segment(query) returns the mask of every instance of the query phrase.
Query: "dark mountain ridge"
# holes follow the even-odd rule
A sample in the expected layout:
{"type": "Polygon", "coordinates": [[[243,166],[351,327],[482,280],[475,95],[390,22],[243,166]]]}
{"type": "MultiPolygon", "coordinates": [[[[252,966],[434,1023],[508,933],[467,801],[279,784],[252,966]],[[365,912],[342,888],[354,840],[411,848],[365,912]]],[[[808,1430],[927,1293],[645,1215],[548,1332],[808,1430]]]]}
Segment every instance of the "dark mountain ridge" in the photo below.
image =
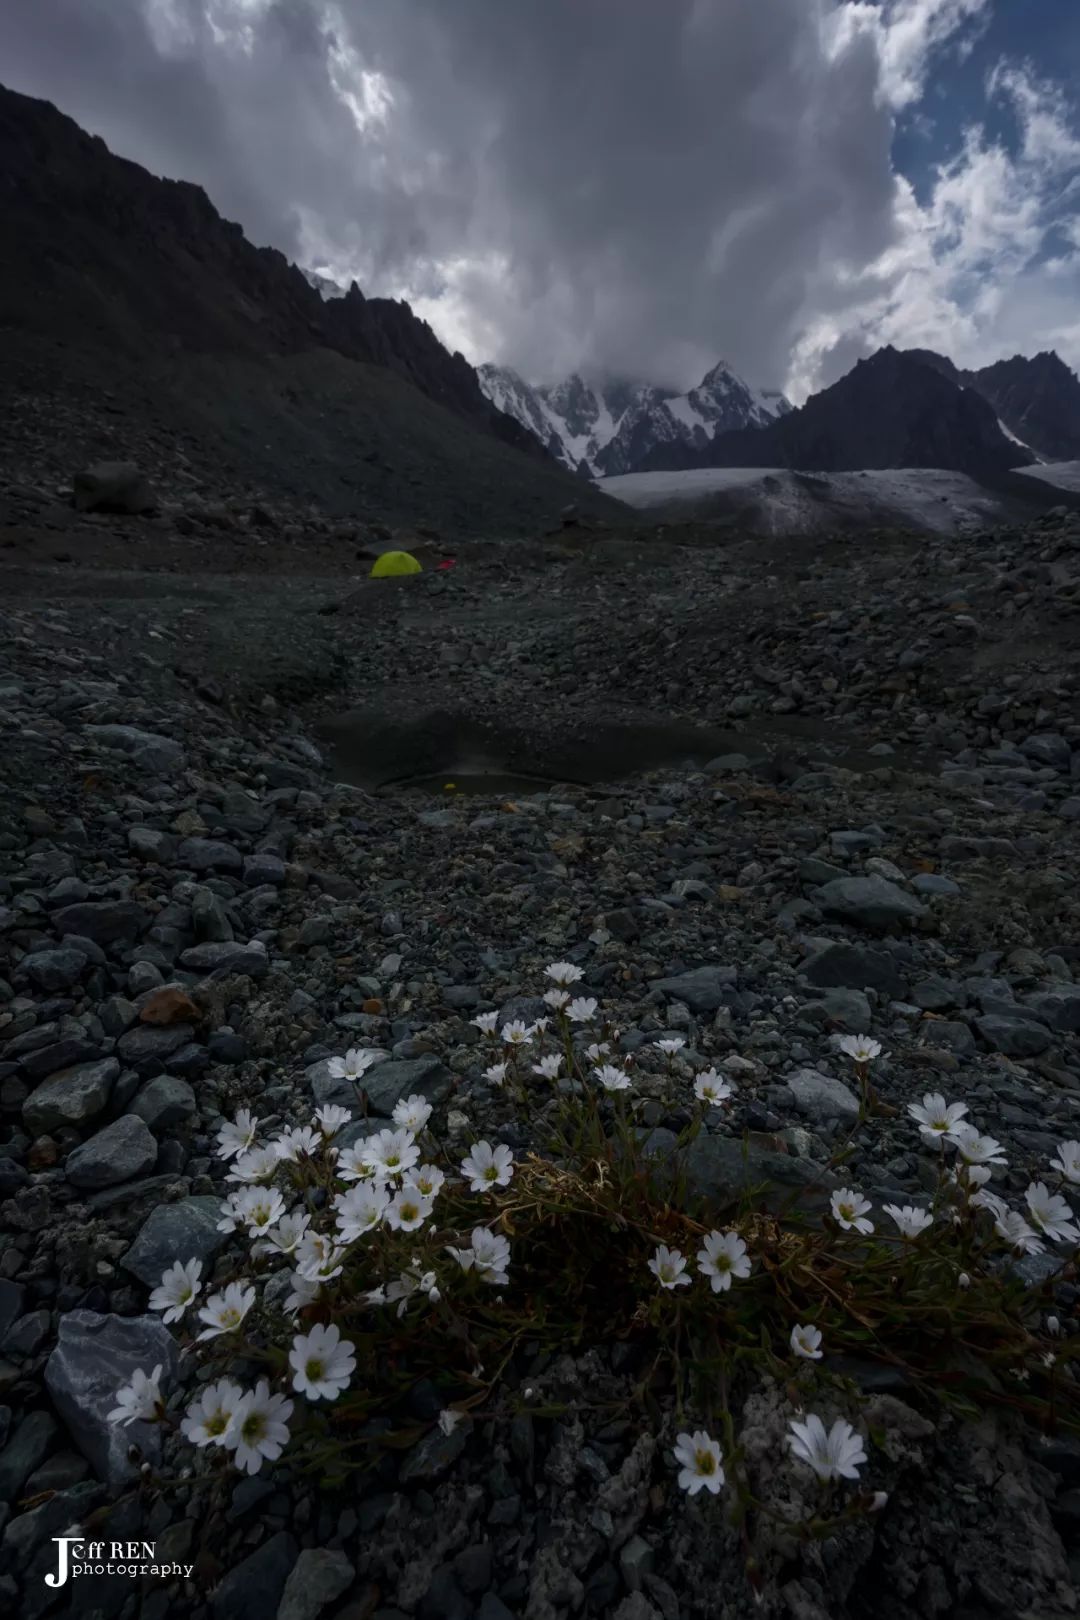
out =
{"type": "Polygon", "coordinates": [[[1001,431],[993,408],[979,394],[950,380],[940,368],[888,346],[857,365],[834,385],[809,398],[804,405],[764,427],[721,434],[697,451],[665,446],[647,463],[653,469],[677,467],[777,467],[823,472],[927,467],[960,470],[977,477],[1030,463],[1035,458],[1001,431]]]}

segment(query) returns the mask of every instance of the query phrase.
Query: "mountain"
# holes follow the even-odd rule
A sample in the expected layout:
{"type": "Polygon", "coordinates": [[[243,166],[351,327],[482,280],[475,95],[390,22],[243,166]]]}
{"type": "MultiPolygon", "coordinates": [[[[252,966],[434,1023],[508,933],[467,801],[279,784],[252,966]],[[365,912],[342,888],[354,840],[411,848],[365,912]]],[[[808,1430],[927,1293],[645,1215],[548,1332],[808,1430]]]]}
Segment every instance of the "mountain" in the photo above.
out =
{"type": "Polygon", "coordinates": [[[978,370],[959,371],[952,361],[931,351],[909,350],[908,354],[921,358],[965,386],[975,389],[994,409],[1004,432],[1047,463],[1080,459],[1080,378],[1052,351],[1041,352],[1032,358],[1017,355],[978,370]]]}
{"type": "MultiPolygon", "coordinates": [[[[113,429],[126,401],[145,396],[166,443],[190,436],[205,456],[228,460],[233,475],[340,508],[360,506],[373,518],[466,524],[516,532],[551,518],[582,493],[519,422],[494,408],[462,354],[450,354],[403,300],[368,298],[354,285],[342,296],[325,299],[279,251],[250,244],[240,226],[222,218],[199,186],[161,179],[117,155],[50,104],[0,87],[0,345],[0,418],[28,424],[26,401],[47,421],[50,397],[68,408],[77,381],[93,408],[112,420],[107,435],[115,454],[127,453],[113,429]]],[[[136,434],[146,413],[142,407],[130,417],[136,434]]]]}
{"type": "Polygon", "coordinates": [[[994,408],[974,390],[954,382],[937,366],[889,347],[860,362],[846,376],[782,418],[760,429],[721,433],[700,449],[690,451],[660,448],[648,457],[646,470],[698,467],[769,467],[824,471],[926,467],[960,470],[976,477],[1031,463],[1034,456],[999,427],[994,408]]]}
{"type": "Polygon", "coordinates": [[[577,373],[553,386],[533,387],[510,368],[487,364],[478,367],[480,385],[494,404],[527,428],[563,465],[593,477],[635,472],[652,452],[662,446],[703,448],[715,431],[767,425],[792,409],[780,393],[752,389],[723,361],[706,373],[700,385],[686,393],[639,382],[613,379],[589,381],[577,373]]]}
{"type": "Polygon", "coordinates": [[[300,267],[301,273],[310,286],[325,300],[340,298],[345,296],[348,289],[329,277],[311,268],[300,267]]]}

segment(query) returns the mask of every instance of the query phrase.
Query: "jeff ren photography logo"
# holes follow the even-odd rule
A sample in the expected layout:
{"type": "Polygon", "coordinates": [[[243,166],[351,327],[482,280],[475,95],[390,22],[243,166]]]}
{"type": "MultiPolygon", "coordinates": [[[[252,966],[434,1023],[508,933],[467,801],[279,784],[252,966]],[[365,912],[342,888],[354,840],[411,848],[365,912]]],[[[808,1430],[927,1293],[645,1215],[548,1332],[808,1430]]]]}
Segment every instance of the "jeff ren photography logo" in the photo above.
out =
{"type": "Polygon", "coordinates": [[[130,1578],[151,1577],[162,1578],[191,1577],[194,1566],[177,1563],[158,1563],[156,1559],[156,1543],[140,1541],[86,1541],[81,1534],[52,1537],[57,1549],[57,1570],[45,1576],[45,1584],[52,1588],[58,1588],[81,1576],[114,1576],[130,1578]]]}

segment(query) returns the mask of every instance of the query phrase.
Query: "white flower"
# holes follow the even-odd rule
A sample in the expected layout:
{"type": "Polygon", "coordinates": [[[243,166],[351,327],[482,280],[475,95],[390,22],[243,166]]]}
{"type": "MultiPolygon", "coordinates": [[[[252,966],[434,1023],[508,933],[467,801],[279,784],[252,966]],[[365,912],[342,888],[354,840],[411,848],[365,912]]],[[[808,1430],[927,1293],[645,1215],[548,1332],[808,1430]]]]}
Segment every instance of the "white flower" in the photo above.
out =
{"type": "Polygon", "coordinates": [[[217,1135],[217,1155],[224,1159],[228,1159],[249,1149],[253,1144],[257,1128],[260,1122],[249,1109],[240,1109],[233,1121],[224,1123],[219,1127],[217,1135]]]}
{"type": "Polygon", "coordinates": [[[883,1205],[883,1210],[896,1224],[902,1237],[906,1239],[917,1237],[933,1223],[932,1213],[911,1205],[883,1205]]]}
{"type": "Polygon", "coordinates": [[[332,1057],[328,1063],[328,1073],[332,1078],[345,1079],[355,1083],[360,1082],[368,1069],[384,1055],[381,1051],[355,1048],[347,1051],[344,1057],[332,1057]]]}
{"type": "Polygon", "coordinates": [[[459,1410],[451,1408],[445,1408],[439,1413],[437,1421],[440,1431],[448,1437],[463,1420],[465,1414],[459,1410]]]}
{"type": "Polygon", "coordinates": [[[811,1467],[820,1480],[825,1481],[840,1478],[857,1479],[859,1465],[868,1461],[861,1437],[846,1420],[838,1417],[827,1433],[819,1415],[809,1414],[804,1422],[791,1420],[788,1443],[795,1458],[811,1467]]]}
{"type": "Polygon", "coordinates": [[[385,1214],[386,1223],[394,1230],[413,1231],[419,1229],[432,1213],[432,1201],[419,1194],[415,1188],[405,1185],[388,1204],[385,1214]]]}
{"type": "Polygon", "coordinates": [[[366,1140],[361,1149],[362,1162],[373,1171],[377,1179],[384,1180],[395,1177],[409,1170],[419,1160],[419,1149],[415,1144],[412,1133],[404,1129],[392,1130],[384,1129],[366,1140]]]}
{"type": "Polygon", "coordinates": [[[878,1491],[872,1494],[869,1511],[875,1513],[879,1512],[887,1505],[889,1498],[889,1493],[882,1491],[878,1491]]]}
{"type": "Polygon", "coordinates": [[[529,1028],[530,1035],[542,1034],[547,1029],[549,1022],[549,1018],[545,1016],[537,1018],[529,1028]]]}
{"type": "Polygon", "coordinates": [[[200,1448],[210,1444],[223,1445],[243,1392],[240,1386],[227,1378],[223,1378],[204,1387],[196,1398],[187,1406],[185,1416],[181,1423],[181,1433],[188,1442],[200,1448]]]}
{"type": "Polygon", "coordinates": [[[163,1321],[167,1324],[179,1321],[201,1290],[202,1262],[196,1258],[186,1262],[176,1261],[162,1275],[161,1282],[152,1292],[148,1301],[150,1310],[163,1310],[163,1321]]]}
{"type": "Polygon", "coordinates": [[[971,1283],[971,1279],[969,1274],[965,1272],[960,1272],[957,1279],[958,1286],[964,1290],[970,1288],[971,1283]]]}
{"type": "Polygon", "coordinates": [[[474,1026],[478,1028],[483,1034],[494,1034],[498,1023],[498,1012],[488,1012],[477,1015],[469,1021],[474,1026]]]}
{"type": "Polygon", "coordinates": [[[290,1278],[291,1290],[284,1302],[284,1309],[288,1314],[293,1314],[315,1302],[319,1296],[321,1285],[318,1280],[303,1276],[299,1270],[294,1270],[290,1278]]]}
{"type": "Polygon", "coordinates": [[[946,1103],[944,1096],[940,1094],[925,1094],[921,1104],[909,1104],[907,1112],[920,1125],[920,1134],[924,1140],[931,1144],[953,1138],[957,1125],[968,1112],[967,1105],[962,1103],[946,1103]]]}
{"type": "Polygon", "coordinates": [[[445,1182],[445,1176],[443,1170],[428,1164],[422,1164],[413,1168],[407,1173],[404,1184],[405,1188],[413,1188],[424,1197],[433,1200],[437,1197],[445,1182]]]}
{"type": "Polygon", "coordinates": [[[598,1004],[595,998],[579,997],[571,1001],[566,1010],[568,1018],[573,1022],[587,1022],[593,1018],[597,1010],[598,1004]]]}
{"type": "Polygon", "coordinates": [[[970,1201],[973,1206],[985,1209],[991,1213],[996,1220],[1004,1219],[1009,1212],[1008,1207],[1003,1198],[986,1188],[982,1188],[972,1196],[970,1201]]]}
{"type": "Polygon", "coordinates": [[[1048,1315],[1046,1319],[1046,1327],[1048,1332],[1055,1336],[1060,1334],[1061,1330],[1060,1319],[1055,1315],[1048,1315]]]}
{"type": "Polygon", "coordinates": [[[232,1424],[226,1435],[225,1443],[229,1450],[235,1450],[235,1466],[253,1475],[258,1472],[264,1460],[277,1460],[289,1438],[287,1422],[295,1403],[281,1394],[271,1395],[267,1380],[260,1380],[253,1391],[242,1396],[237,1404],[232,1424]]]}
{"type": "Polygon", "coordinates": [[[230,1210],[240,1224],[245,1225],[250,1235],[259,1236],[279,1221],[286,1211],[285,1202],[280,1190],[250,1185],[230,1199],[230,1210]]]}
{"type": "Polygon", "coordinates": [[[661,1038],[654,1043],[658,1049],[668,1055],[674,1055],[684,1047],[686,1043],[685,1038],[680,1036],[661,1038]]]}
{"type": "Polygon", "coordinates": [[[599,1043],[590,1043],[584,1050],[585,1056],[594,1064],[599,1064],[604,1057],[610,1053],[610,1044],[607,1040],[599,1043]]]}
{"type": "Polygon", "coordinates": [[[678,1485],[693,1497],[703,1488],[716,1495],[726,1481],[719,1443],[711,1438],[704,1429],[691,1433],[680,1433],[673,1451],[674,1459],[679,1464],[678,1485]]]}
{"type": "Polygon", "coordinates": [[[334,1171],[341,1180],[351,1181],[372,1179],[373,1174],[371,1166],[365,1162],[363,1155],[364,1143],[358,1142],[341,1151],[334,1171]]]}
{"type": "Polygon", "coordinates": [[[625,1070],[617,1066],[609,1064],[605,1064],[593,1070],[596,1078],[604,1089],[609,1092],[618,1092],[628,1090],[631,1084],[630,1077],[625,1070]]]}
{"type": "Polygon", "coordinates": [[[544,1057],[532,1066],[532,1072],[545,1079],[552,1080],[557,1078],[563,1060],[561,1054],[554,1054],[544,1057]]]}
{"type": "Polygon", "coordinates": [[[322,1399],[335,1400],[347,1386],[355,1370],[355,1348],[351,1341],[341,1339],[339,1327],[332,1323],[328,1325],[315,1324],[308,1334],[296,1335],[289,1353],[289,1363],[293,1370],[292,1388],[312,1401],[322,1399]]]}
{"type": "Polygon", "coordinates": [[[681,1286],[688,1286],[692,1280],[686,1273],[687,1260],[678,1249],[671,1249],[661,1243],[648,1262],[648,1266],[663,1288],[671,1290],[681,1286]]]}
{"type": "Polygon", "coordinates": [[[422,1095],[415,1094],[398,1101],[394,1106],[392,1113],[393,1120],[398,1126],[413,1132],[420,1132],[431,1117],[432,1107],[422,1095]]]}
{"type": "Polygon", "coordinates": [[[967,1164],[984,1165],[1005,1165],[1007,1162],[1000,1144],[994,1138],[982,1135],[971,1125],[954,1128],[952,1139],[956,1144],[958,1152],[967,1164]]]}
{"type": "Polygon", "coordinates": [[[296,1251],[296,1266],[299,1273],[308,1280],[321,1283],[331,1280],[341,1274],[346,1249],[335,1244],[330,1237],[309,1230],[304,1236],[296,1251]]]}
{"type": "Polygon", "coordinates": [[[1031,1225],[1051,1241],[1080,1242],[1080,1230],[1073,1222],[1073,1212],[1063,1195],[1051,1193],[1043,1182],[1029,1184],[1025,1196],[1031,1225]]]}
{"type": "Polygon", "coordinates": [[[239,1329],[255,1301],[255,1287],[243,1288],[242,1284],[234,1282],[229,1284],[224,1290],[209,1297],[198,1313],[198,1319],[208,1325],[197,1337],[199,1342],[239,1329]]]}
{"type": "Polygon", "coordinates": [[[533,1037],[530,1029],[523,1020],[518,1019],[507,1022],[503,1027],[501,1033],[501,1038],[506,1045],[528,1045],[533,1037]]]}
{"type": "Polygon", "coordinates": [[[880,1055],[882,1048],[878,1041],[868,1036],[855,1034],[839,1036],[836,1040],[836,1048],[858,1064],[868,1063],[880,1055]]]}
{"type": "Polygon", "coordinates": [[[706,1235],[703,1246],[697,1254],[699,1271],[710,1278],[712,1290],[718,1292],[730,1289],[732,1278],[744,1279],[751,1274],[751,1263],[744,1240],[733,1230],[722,1233],[714,1229],[706,1235]]]}
{"type": "Polygon", "coordinates": [[[734,1088],[727,1080],[720,1076],[713,1067],[697,1075],[694,1084],[695,1098],[716,1107],[732,1097],[734,1088]]]}
{"type": "Polygon", "coordinates": [[[157,1408],[161,1402],[160,1383],[163,1372],[163,1364],[157,1364],[149,1375],[142,1369],[135,1369],[128,1383],[117,1389],[114,1397],[118,1404],[107,1415],[107,1422],[128,1426],[134,1421],[153,1421],[157,1415],[157,1408]]]}
{"type": "Polygon", "coordinates": [[[564,1009],[571,999],[566,990],[552,989],[545,992],[541,999],[555,1011],[560,1011],[564,1009]]]}
{"type": "Polygon", "coordinates": [[[227,1181],[247,1184],[268,1181],[277,1173],[280,1165],[280,1158],[274,1147],[269,1146],[258,1148],[252,1148],[240,1154],[233,1168],[226,1177],[227,1181]]]}
{"type": "Polygon", "coordinates": [[[1057,1157],[1050,1161],[1051,1168],[1055,1170],[1070,1184],[1080,1185],[1080,1141],[1071,1140],[1062,1143],[1058,1149],[1057,1157]]]}
{"type": "Polygon", "coordinates": [[[810,1360],[818,1360],[822,1358],[822,1334],[814,1324],[793,1326],[790,1337],[790,1345],[793,1352],[798,1357],[810,1360]]]}
{"type": "Polygon", "coordinates": [[[311,1126],[290,1126],[273,1139],[271,1145],[282,1161],[295,1162],[301,1157],[313,1158],[323,1147],[322,1133],[311,1126]]]}
{"type": "Polygon", "coordinates": [[[230,1233],[235,1231],[237,1227],[244,1224],[243,1216],[240,1205],[241,1192],[234,1191],[229,1193],[220,1208],[219,1217],[216,1229],[220,1232],[230,1233]]]}
{"type": "Polygon", "coordinates": [[[545,970],[546,976],[550,978],[559,986],[566,988],[581,980],[583,976],[583,970],[575,965],[564,961],[560,961],[550,964],[545,970]]]}
{"type": "Polygon", "coordinates": [[[483,1071],[483,1078],[490,1084],[500,1088],[505,1083],[508,1067],[508,1063],[504,1061],[491,1065],[483,1071]]]}
{"type": "Polygon", "coordinates": [[[833,1217],[844,1230],[853,1229],[863,1234],[871,1233],[874,1229],[872,1222],[865,1218],[872,1205],[859,1191],[842,1187],[831,1195],[831,1206],[833,1217]]]}
{"type": "Polygon", "coordinates": [[[508,1185],[514,1173],[512,1148],[502,1143],[493,1147],[485,1141],[478,1141],[473,1147],[471,1154],[462,1161],[461,1169],[469,1180],[471,1192],[484,1191],[494,1187],[508,1185]]]}
{"type": "Polygon", "coordinates": [[[290,1256],[295,1253],[310,1225],[311,1216],[300,1209],[283,1215],[278,1221],[254,1247],[255,1254],[275,1253],[285,1256],[290,1256]]]}
{"type": "Polygon", "coordinates": [[[508,1240],[486,1228],[478,1227],[472,1231],[471,1242],[469,1249],[448,1248],[448,1252],[456,1259],[464,1271],[475,1269],[484,1281],[498,1285],[506,1283],[510,1252],[508,1240]]]}
{"type": "Polygon", "coordinates": [[[1035,1254],[1043,1252],[1045,1245],[1034,1230],[1018,1212],[1007,1211],[995,1220],[995,1230],[1010,1247],[1020,1251],[1024,1254],[1035,1254]]]}
{"type": "Polygon", "coordinates": [[[345,1193],[336,1196],[333,1205],[340,1237],[346,1242],[353,1242],[379,1225],[383,1219],[390,1202],[390,1192],[384,1183],[366,1181],[352,1187],[345,1193]]]}
{"type": "Polygon", "coordinates": [[[987,1184],[992,1179],[992,1172],[989,1166],[965,1163],[961,1161],[954,1166],[951,1175],[951,1179],[966,1197],[972,1197],[973,1193],[987,1184]]]}
{"type": "Polygon", "coordinates": [[[329,1140],[351,1121],[352,1115],[349,1109],[337,1105],[327,1104],[315,1109],[314,1121],[324,1137],[329,1140]]]}

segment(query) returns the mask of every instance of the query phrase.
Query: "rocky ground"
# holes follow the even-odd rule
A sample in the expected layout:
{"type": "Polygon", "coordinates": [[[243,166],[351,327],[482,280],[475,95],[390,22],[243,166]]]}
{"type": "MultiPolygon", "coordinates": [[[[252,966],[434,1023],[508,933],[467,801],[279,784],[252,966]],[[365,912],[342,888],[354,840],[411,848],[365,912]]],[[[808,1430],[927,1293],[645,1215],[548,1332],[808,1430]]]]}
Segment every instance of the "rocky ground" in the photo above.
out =
{"type": "MultiPolygon", "coordinates": [[[[686,1036],[685,1078],[696,1054],[737,1080],[736,1107],[709,1120],[710,1164],[748,1133],[754,1162],[798,1181],[851,1123],[835,1032],[870,1030],[886,1050],[874,1077],[894,1104],[943,1089],[1007,1146],[1001,1190],[1016,1195],[1080,1123],[1080,518],[1059,512],[1032,526],[945,540],[883,535],[796,543],[711,537],[707,529],[566,527],[533,543],[460,544],[454,569],[390,583],[365,580],[357,526],[200,500],[154,518],[78,516],[50,489],[18,483],[3,494],[0,693],[0,1597],[17,1614],[452,1620],[734,1619],[756,1613],[734,1534],[675,1490],[668,1435],[596,1411],[629,1395],[635,1347],[614,1342],[526,1360],[480,1418],[387,1458],[363,1489],[331,1494],[285,1468],[237,1482],[226,1511],[210,1518],[196,1489],[144,1496],[124,1485],[131,1466],[104,1418],[120,1367],[168,1356],[147,1292],[174,1256],[227,1257],[214,1215],[226,1167],[210,1153],[219,1116],[251,1103],[263,1117],[305,1121],[328,1057],[359,1039],[388,1049],[387,1092],[424,1090],[443,1129],[528,1144],[502,1096],[484,1085],[475,1012],[533,1015],[547,961],[574,960],[634,1048],[666,1029],[686,1036]],[[102,1535],[155,1540],[159,1556],[195,1565],[189,1582],[96,1580],[53,1591],[54,1536],[121,1496],[102,1535]],[[379,783],[427,769],[460,772],[463,750],[493,767],[576,777],[533,796],[381,793],[379,783]],[[527,1403],[569,1402],[562,1421],[532,1419],[527,1403]]],[[[867,1474],[890,1498],[881,1514],[816,1547],[767,1549],[763,1613],[801,1620],[1004,1615],[1053,1620],[1077,1611],[1080,1443],[1026,1434],[1001,1418],[927,1420],[901,1382],[870,1366],[853,1368],[888,1439],[867,1474]]],[[[859,1133],[849,1176],[873,1199],[918,1196],[934,1173],[902,1115],[859,1133]]],[[[775,1465],[785,1421],[782,1390],[764,1384],[738,1418],[760,1494],[789,1499],[800,1481],[775,1465]]],[[[664,1067],[642,1079],[647,1125],[677,1131],[687,1118],[664,1067]]],[[[1053,1285],[1064,1332],[1080,1331],[1075,1284],[1053,1285]]],[[[418,1385],[413,1413],[430,1421],[442,1401],[418,1385]]]]}

